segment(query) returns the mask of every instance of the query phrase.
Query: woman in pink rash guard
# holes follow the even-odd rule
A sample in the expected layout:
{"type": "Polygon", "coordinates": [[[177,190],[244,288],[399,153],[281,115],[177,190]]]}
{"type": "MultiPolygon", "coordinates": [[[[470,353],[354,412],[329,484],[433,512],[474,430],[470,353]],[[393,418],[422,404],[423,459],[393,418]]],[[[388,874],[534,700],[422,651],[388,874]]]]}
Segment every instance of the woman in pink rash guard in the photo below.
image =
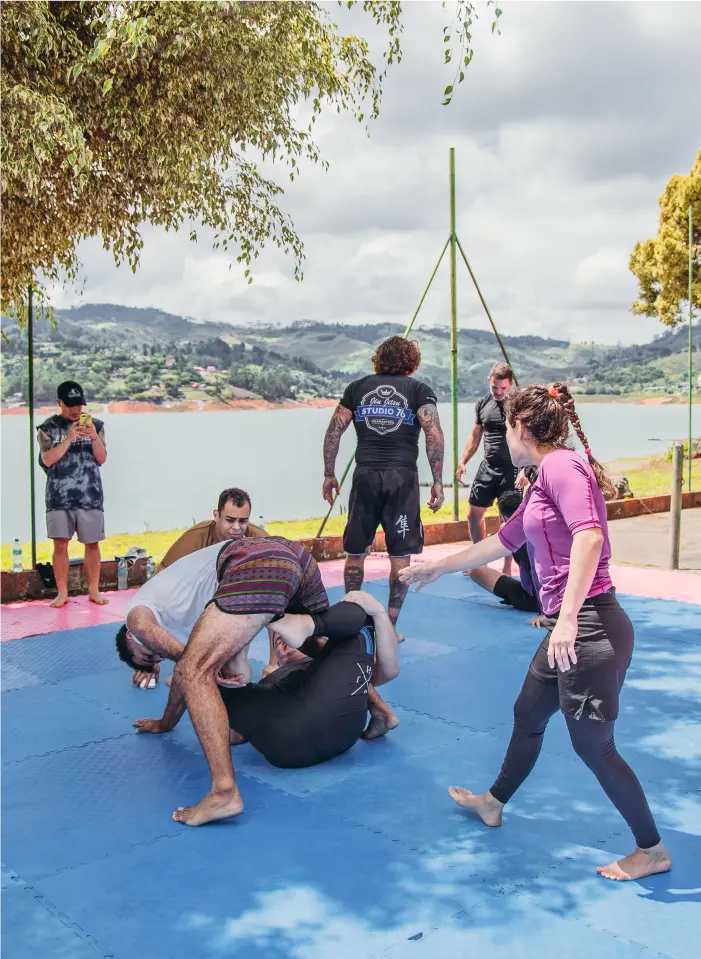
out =
{"type": "Polygon", "coordinates": [[[619,604],[609,574],[610,551],[604,494],[612,496],[614,489],[604,469],[592,456],[567,386],[560,382],[551,387],[532,386],[514,391],[506,400],[508,446],[514,466],[538,465],[539,475],[517,512],[492,536],[466,550],[436,562],[410,566],[399,573],[405,583],[417,582],[419,589],[445,573],[474,569],[513,553],[527,540],[533,550],[547,635],[534,656],[514,709],[514,731],[500,772],[491,790],[479,796],[458,786],[448,791],[458,804],[476,812],[487,826],[501,826],[503,807],[527,777],[537,761],[548,719],[560,708],[564,715],[574,749],[596,776],[607,795],[630,826],[637,848],[631,855],[596,870],[604,877],[617,880],[637,879],[670,869],[671,859],[661,840],[638,778],[616,750],[614,735],[620,692],[633,649],[634,636],[631,621],[619,604]],[[566,446],[570,423],[584,447],[586,459],[566,446]]]}

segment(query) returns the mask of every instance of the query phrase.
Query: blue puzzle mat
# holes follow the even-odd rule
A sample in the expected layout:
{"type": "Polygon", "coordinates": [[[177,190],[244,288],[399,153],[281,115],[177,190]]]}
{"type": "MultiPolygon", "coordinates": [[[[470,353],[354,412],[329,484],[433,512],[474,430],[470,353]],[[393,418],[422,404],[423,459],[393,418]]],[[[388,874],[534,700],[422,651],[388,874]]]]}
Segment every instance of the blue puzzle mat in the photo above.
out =
{"type": "MultiPolygon", "coordinates": [[[[622,599],[636,626],[636,651],[624,690],[617,732],[619,748],[641,778],[674,861],[673,872],[636,883],[612,884],[597,877],[594,867],[632,850],[632,837],[591,774],[573,753],[562,717],[553,717],[536,769],[508,807],[503,829],[488,830],[448,798],[448,785],[487,790],[498,771],[511,731],[511,707],[542,634],[529,627],[528,616],[503,607],[459,574],[408,596],[402,616],[401,674],[381,691],[401,720],[398,728],[380,741],[360,742],[345,754],[312,769],[276,770],[247,744],[232,752],[246,810],[236,820],[191,830],[172,821],[172,810],[200,799],[210,784],[206,764],[188,717],[168,736],[135,736],[131,720],[161,714],[167,694],[164,679],[155,691],[136,690],[114,650],[114,626],[80,629],[5,643],[2,648],[2,756],[3,790],[2,959],[227,959],[464,959],[642,959],[696,959],[701,933],[701,606],[634,597],[622,599]]],[[[250,655],[255,674],[267,659],[267,639],[262,635],[253,642],[250,655]]],[[[387,582],[369,582],[368,590],[386,601],[387,582]]]]}

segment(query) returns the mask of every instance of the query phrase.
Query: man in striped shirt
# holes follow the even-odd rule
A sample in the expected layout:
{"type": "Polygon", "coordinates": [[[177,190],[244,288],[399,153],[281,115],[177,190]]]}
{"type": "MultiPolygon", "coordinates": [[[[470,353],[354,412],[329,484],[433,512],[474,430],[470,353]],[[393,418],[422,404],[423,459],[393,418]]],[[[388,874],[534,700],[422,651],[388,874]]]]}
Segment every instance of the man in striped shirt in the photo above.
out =
{"type": "MultiPolygon", "coordinates": [[[[197,805],[187,808],[179,807],[173,815],[175,820],[192,826],[240,814],[243,805],[235,780],[230,749],[230,722],[223,696],[216,685],[225,676],[229,685],[242,686],[250,679],[251,671],[246,659],[248,647],[259,630],[291,613],[313,618],[317,628],[322,628],[329,603],[317,564],[306,547],[278,536],[262,539],[239,538],[223,545],[216,559],[216,589],[212,598],[195,624],[185,648],[178,642],[173,646],[152,637],[145,641],[154,657],[177,659],[168,702],[162,719],[138,720],[135,724],[140,732],[161,733],[170,731],[188,709],[212,774],[212,790],[197,805]]],[[[370,686],[372,670],[364,675],[359,691],[363,693],[376,725],[371,722],[365,737],[374,738],[396,725],[398,721],[370,686]],[[377,712],[383,709],[382,730],[377,732],[377,712]]],[[[386,636],[385,647],[396,645],[396,634],[383,608],[369,612],[376,623],[379,616],[386,636]]],[[[171,575],[184,560],[180,560],[156,579],[171,575]]],[[[388,681],[391,671],[381,667],[379,682],[388,681]]],[[[319,761],[329,757],[321,749],[319,761]]],[[[141,668],[153,668],[154,663],[144,663],[141,668]]],[[[323,727],[323,715],[316,726],[323,727]]],[[[322,656],[330,657],[328,649],[322,656]]]]}

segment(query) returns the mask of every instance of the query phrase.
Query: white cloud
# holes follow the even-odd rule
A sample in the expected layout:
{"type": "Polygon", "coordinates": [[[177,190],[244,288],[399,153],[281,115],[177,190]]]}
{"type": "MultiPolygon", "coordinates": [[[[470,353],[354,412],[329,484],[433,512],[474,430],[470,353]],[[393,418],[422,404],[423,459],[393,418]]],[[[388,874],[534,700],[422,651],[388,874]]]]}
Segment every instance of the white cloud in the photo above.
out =
{"type": "MultiPolygon", "coordinates": [[[[446,15],[438,2],[407,4],[403,64],[390,70],[382,112],[368,139],[361,125],[332,113],[322,119],[316,133],[331,170],[307,167],[298,181],[288,186],[283,202],[306,245],[305,281],[294,282],[291,261],[274,248],[265,251],[256,265],[254,285],[247,285],[233,257],[211,249],[205,230],[196,246],[188,242],[187,229],[177,236],[146,226],[141,267],[134,277],[125,267],[118,270],[96,240],[82,245],[87,281],[82,295],[57,293],[56,304],[105,301],[160,308],[180,314],[236,323],[287,322],[304,317],[330,322],[406,321],[411,315],[448,233],[448,146],[457,148],[458,231],[497,323],[504,332],[629,342],[651,338],[659,324],[629,314],[637,286],[626,265],[635,242],[656,233],[659,197],[670,175],[689,172],[697,149],[698,63],[701,58],[701,3],[504,3],[501,37],[489,35],[491,13],[485,10],[475,32],[476,56],[450,107],[440,106],[442,89],[453,77],[442,63],[441,29],[446,15]]],[[[447,261],[421,313],[423,323],[446,323],[449,317],[447,261]]],[[[487,322],[465,277],[460,277],[460,324],[487,328],[487,322]]]]}

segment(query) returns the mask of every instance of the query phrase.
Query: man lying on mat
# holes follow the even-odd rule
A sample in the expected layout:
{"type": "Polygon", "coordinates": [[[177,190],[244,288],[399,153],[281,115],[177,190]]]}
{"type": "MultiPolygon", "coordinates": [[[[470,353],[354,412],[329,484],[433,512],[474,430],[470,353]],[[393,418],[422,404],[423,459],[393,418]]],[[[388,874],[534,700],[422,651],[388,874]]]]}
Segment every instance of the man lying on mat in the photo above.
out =
{"type": "MultiPolygon", "coordinates": [[[[173,818],[193,826],[240,813],[243,807],[234,776],[230,750],[230,722],[239,735],[232,738],[238,743],[248,737],[271,761],[281,765],[306,765],[324,760],[350,747],[362,733],[368,708],[372,719],[365,736],[372,739],[397,725],[398,721],[369,684],[387,682],[397,674],[396,634],[382,605],[367,594],[353,594],[358,601],[353,621],[346,610],[330,609],[316,562],[303,546],[277,536],[262,540],[231,541],[222,548],[217,561],[218,585],[213,600],[200,617],[185,648],[162,630],[150,630],[138,637],[151,651],[150,663],[139,653],[142,669],[166,657],[179,660],[163,720],[137,721],[140,732],[164,732],[173,727],[187,707],[212,771],[212,790],[196,807],[176,810],[173,818]],[[291,647],[304,646],[304,652],[316,653],[319,644],[304,642],[318,630],[325,631],[330,640],[313,660],[274,672],[255,688],[217,689],[217,682],[236,676],[242,684],[251,673],[244,654],[259,629],[276,619],[275,627],[291,647]],[[373,660],[373,630],[366,626],[365,606],[372,616],[377,645],[377,660],[373,660]],[[275,730],[290,743],[289,754],[274,741],[275,730]],[[290,728],[300,740],[291,751],[290,728]],[[286,611],[297,613],[298,619],[283,618],[286,611]],[[348,715],[348,700],[352,697],[353,711],[348,715]],[[301,731],[305,730],[308,742],[302,741],[301,731]],[[294,700],[297,711],[289,715],[294,700]]],[[[131,650],[139,644],[132,638],[124,637],[131,650]]]]}

